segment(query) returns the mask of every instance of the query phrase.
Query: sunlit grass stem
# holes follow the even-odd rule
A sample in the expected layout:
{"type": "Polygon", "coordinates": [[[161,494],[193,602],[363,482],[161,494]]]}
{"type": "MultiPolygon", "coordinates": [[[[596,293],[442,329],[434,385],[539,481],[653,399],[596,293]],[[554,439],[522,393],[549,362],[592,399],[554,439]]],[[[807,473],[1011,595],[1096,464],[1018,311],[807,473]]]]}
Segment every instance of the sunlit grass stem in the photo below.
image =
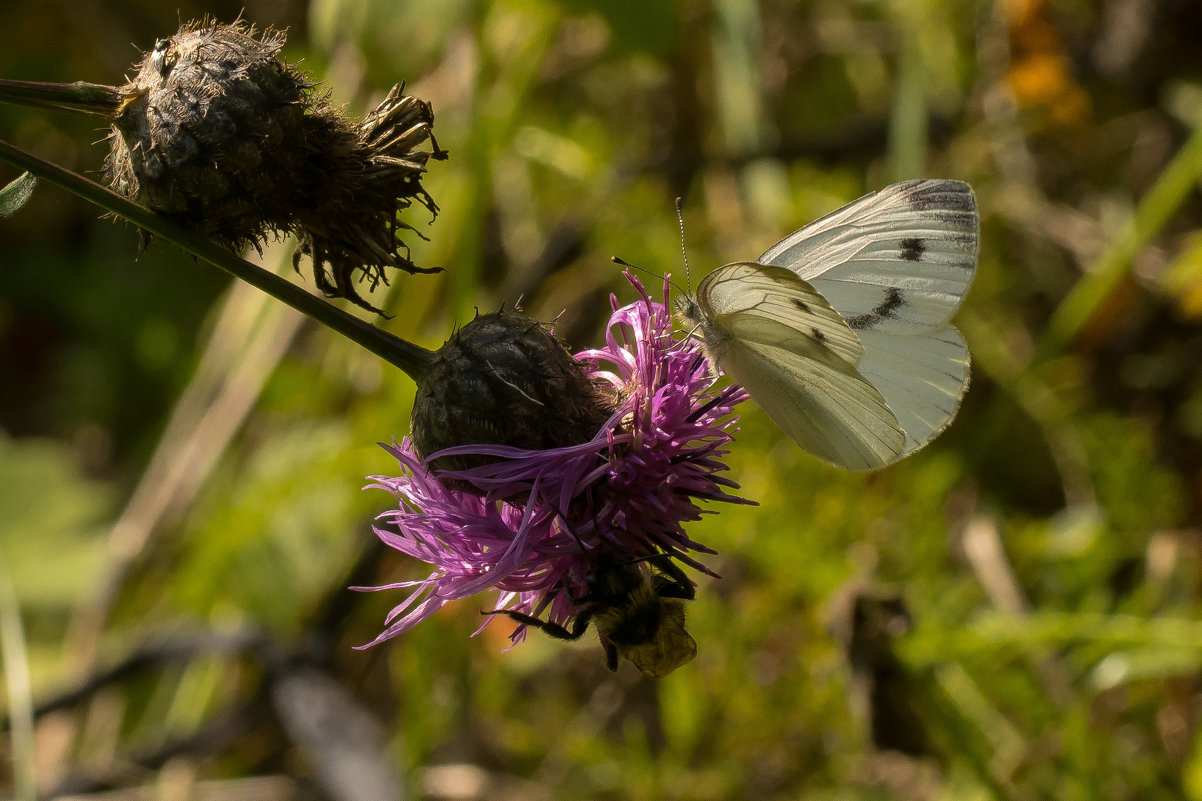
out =
{"type": "Polygon", "coordinates": [[[1100,256],[1057,307],[1039,344],[1036,361],[1042,361],[1059,355],[1090,323],[1103,307],[1112,293],[1127,275],[1136,256],[1159,233],[1178,210],[1202,177],[1202,124],[1200,124],[1161,173],[1157,180],[1140,201],[1134,212],[1100,256]]]}
{"type": "Polygon", "coordinates": [[[16,801],[33,801],[37,798],[35,776],[35,744],[31,678],[28,663],[29,656],[17,598],[8,573],[0,569],[0,666],[6,678],[12,770],[13,796],[16,801]]]}
{"type": "MultiPolygon", "coordinates": [[[[1202,175],[1202,127],[1200,123],[1138,204],[1131,216],[1119,230],[1102,253],[1055,309],[1028,365],[1045,365],[1062,356],[1088,327],[1128,276],[1135,258],[1161,231],[1190,195],[1202,175]]],[[[1002,343],[1004,338],[991,334],[973,337],[978,364],[993,365],[994,378],[1004,381],[1017,392],[1013,396],[1045,430],[1059,432],[1057,438],[1075,437],[1064,406],[1054,400],[1041,379],[1004,346],[982,351],[982,343],[1002,343]]],[[[979,464],[993,458],[995,445],[1006,436],[1015,409],[1007,404],[995,404],[978,417],[977,436],[970,450],[970,463],[979,464]]],[[[966,313],[968,325],[985,332],[986,327],[966,313]]]]}

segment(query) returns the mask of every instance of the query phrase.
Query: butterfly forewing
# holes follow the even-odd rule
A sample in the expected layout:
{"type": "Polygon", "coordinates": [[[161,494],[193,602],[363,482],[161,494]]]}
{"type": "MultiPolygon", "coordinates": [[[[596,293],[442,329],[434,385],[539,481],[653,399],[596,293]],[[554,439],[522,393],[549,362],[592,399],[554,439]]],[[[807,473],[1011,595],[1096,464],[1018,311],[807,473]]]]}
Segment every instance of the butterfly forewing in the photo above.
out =
{"type": "Polygon", "coordinates": [[[786,267],[813,285],[843,316],[852,329],[905,333],[942,326],[952,315],[969,288],[974,274],[978,242],[978,220],[973,192],[966,183],[948,180],[918,180],[899,183],[861,198],[791,234],[759,257],[758,262],[786,267]]]}

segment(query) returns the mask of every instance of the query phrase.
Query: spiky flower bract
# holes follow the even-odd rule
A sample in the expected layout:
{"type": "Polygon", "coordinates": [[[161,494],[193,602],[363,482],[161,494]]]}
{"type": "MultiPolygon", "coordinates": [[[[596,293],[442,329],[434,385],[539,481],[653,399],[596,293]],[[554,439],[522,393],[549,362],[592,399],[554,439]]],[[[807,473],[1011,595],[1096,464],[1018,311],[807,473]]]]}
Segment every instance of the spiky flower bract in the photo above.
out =
{"type": "MultiPolygon", "coordinates": [[[[398,507],[378,515],[375,532],[388,545],[433,566],[426,579],[364,589],[410,588],[411,594],[389,614],[386,628],[369,646],[391,638],[419,623],[448,602],[494,588],[501,593],[495,606],[562,624],[579,614],[589,575],[600,564],[627,564],[661,555],[707,573],[694,554],[715,552],[688,537],[683,526],[704,514],[699,501],[749,502],[731,493],[739,486],[724,476],[726,448],[736,424],[735,405],[748,397],[739,386],[719,387],[697,342],[674,337],[664,282],[664,303],[652,301],[638,280],[626,274],[641,299],[620,309],[615,298],[604,347],[575,354],[590,379],[610,386],[619,398],[616,410],[587,443],[543,450],[525,450],[504,446],[461,446],[421,459],[408,440],[384,446],[401,464],[399,477],[373,476],[368,487],[388,490],[398,499],[398,507]],[[434,472],[426,465],[440,456],[471,454],[495,456],[495,461],[462,470],[434,472]],[[454,490],[457,481],[470,483],[477,492],[454,490]]],[[[511,637],[516,642],[524,638],[525,626],[520,624],[511,637]]]]}

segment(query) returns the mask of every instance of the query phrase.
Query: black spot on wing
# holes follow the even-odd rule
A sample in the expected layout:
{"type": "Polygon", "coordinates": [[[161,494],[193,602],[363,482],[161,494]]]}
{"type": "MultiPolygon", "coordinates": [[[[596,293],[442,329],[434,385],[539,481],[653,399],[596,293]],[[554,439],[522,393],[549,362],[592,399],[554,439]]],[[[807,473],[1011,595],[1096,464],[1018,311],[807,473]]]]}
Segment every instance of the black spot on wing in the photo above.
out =
{"type": "Polygon", "coordinates": [[[825,334],[816,327],[811,327],[811,334],[814,338],[816,340],[821,343],[825,342],[827,338],[825,334]]]}
{"type": "Polygon", "coordinates": [[[891,318],[896,316],[896,310],[906,304],[900,289],[896,287],[891,287],[887,290],[886,297],[873,311],[875,315],[881,318],[891,318]]]}
{"type": "Polygon", "coordinates": [[[916,262],[920,261],[927,248],[922,239],[914,237],[910,237],[900,240],[900,256],[904,261],[916,262]]]}
{"type": "Polygon", "coordinates": [[[902,292],[898,287],[888,287],[885,297],[870,313],[857,315],[845,319],[850,327],[861,330],[869,330],[875,325],[885,319],[891,319],[897,317],[897,310],[907,304],[902,292]]]}
{"type": "Polygon", "coordinates": [[[802,300],[794,298],[790,300],[794,306],[802,312],[807,314],[811,312],[810,306],[802,300]]]}

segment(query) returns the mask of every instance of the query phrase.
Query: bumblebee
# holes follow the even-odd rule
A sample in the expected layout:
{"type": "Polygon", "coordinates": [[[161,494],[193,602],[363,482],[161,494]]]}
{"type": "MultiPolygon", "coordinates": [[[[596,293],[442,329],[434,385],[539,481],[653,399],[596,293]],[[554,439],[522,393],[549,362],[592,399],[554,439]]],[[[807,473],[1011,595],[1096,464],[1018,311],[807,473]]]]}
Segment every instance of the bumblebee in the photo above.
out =
{"type": "Polygon", "coordinates": [[[685,601],[695,599],[695,588],[683,570],[664,554],[628,563],[618,563],[609,557],[601,557],[586,577],[586,593],[583,598],[570,598],[579,609],[572,618],[570,628],[514,610],[495,610],[485,615],[501,614],[561,640],[577,640],[584,634],[590,623],[594,625],[606,655],[608,669],[616,672],[619,656],[628,659],[645,675],[661,679],[696,656],[696,642],[685,629],[685,601]]]}

